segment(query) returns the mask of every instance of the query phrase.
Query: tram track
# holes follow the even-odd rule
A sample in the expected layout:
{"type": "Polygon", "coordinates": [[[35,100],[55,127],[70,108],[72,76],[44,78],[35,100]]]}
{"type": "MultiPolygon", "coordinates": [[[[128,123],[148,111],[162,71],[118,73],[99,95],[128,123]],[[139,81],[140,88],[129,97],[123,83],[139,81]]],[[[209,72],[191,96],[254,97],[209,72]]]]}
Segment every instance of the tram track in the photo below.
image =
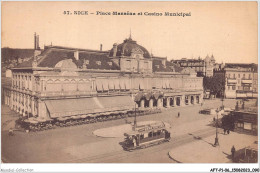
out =
{"type": "Polygon", "coordinates": [[[127,158],[131,158],[138,157],[142,156],[148,152],[149,154],[154,153],[166,151],[168,151],[173,148],[175,148],[181,145],[184,145],[188,143],[198,140],[193,137],[197,136],[201,138],[209,137],[215,133],[215,129],[211,128],[206,128],[208,129],[203,129],[199,130],[172,138],[171,142],[166,142],[162,144],[153,146],[148,148],[135,150],[131,152],[125,151],[123,149],[119,151],[111,152],[106,153],[94,156],[70,160],[69,160],[65,162],[74,163],[120,163],[120,160],[127,158]]]}

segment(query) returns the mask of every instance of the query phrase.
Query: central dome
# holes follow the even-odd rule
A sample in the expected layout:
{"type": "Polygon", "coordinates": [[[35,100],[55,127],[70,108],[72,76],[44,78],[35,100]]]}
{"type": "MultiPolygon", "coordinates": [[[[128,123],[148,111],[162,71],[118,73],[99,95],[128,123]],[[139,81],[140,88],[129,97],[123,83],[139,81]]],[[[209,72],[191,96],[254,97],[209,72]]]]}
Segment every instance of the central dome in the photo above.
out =
{"type": "Polygon", "coordinates": [[[131,54],[133,51],[140,50],[143,52],[143,57],[146,58],[151,58],[149,53],[145,48],[140,45],[138,45],[136,41],[132,40],[131,37],[129,38],[124,40],[124,42],[118,45],[114,44],[114,48],[113,47],[110,51],[109,57],[113,56],[114,52],[114,49],[116,46],[116,56],[131,56],[131,54]]]}

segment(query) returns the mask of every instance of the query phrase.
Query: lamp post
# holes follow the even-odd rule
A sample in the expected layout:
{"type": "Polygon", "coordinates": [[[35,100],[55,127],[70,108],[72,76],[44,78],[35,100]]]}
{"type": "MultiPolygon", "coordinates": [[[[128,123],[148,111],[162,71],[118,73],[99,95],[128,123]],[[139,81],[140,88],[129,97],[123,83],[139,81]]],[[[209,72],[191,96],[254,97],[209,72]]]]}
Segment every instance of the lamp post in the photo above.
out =
{"type": "Polygon", "coordinates": [[[137,124],[136,117],[136,102],[135,104],[135,113],[134,126],[134,132],[136,129],[137,124]]]}
{"type": "Polygon", "coordinates": [[[216,134],[214,146],[218,146],[219,145],[218,136],[218,116],[219,110],[217,109],[216,111],[217,115],[216,124],[215,122],[216,126],[216,134]]]}

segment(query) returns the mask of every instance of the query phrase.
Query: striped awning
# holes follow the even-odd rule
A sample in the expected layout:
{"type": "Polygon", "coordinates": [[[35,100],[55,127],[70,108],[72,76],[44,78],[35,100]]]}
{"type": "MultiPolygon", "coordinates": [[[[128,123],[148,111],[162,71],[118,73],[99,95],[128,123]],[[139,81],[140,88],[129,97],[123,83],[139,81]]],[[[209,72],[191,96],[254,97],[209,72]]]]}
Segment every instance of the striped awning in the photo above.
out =
{"type": "Polygon", "coordinates": [[[54,118],[59,117],[71,116],[78,115],[85,115],[89,116],[89,114],[100,114],[98,113],[106,114],[106,112],[119,111],[131,110],[134,108],[134,104],[135,104],[131,97],[132,96],[117,96],[109,97],[111,96],[107,97],[100,97],[84,98],[74,99],[52,100],[46,100],[45,103],[50,114],[50,117],[54,118]]]}
{"type": "Polygon", "coordinates": [[[109,79],[111,80],[108,80],[109,90],[114,90],[115,88],[113,79],[109,79]]]}
{"type": "Polygon", "coordinates": [[[96,87],[97,91],[102,91],[103,90],[102,83],[100,80],[96,80],[96,87]]]}
{"type": "Polygon", "coordinates": [[[121,89],[120,88],[120,86],[119,79],[113,79],[115,88],[117,90],[121,89]]]}
{"type": "Polygon", "coordinates": [[[130,83],[129,79],[126,79],[124,80],[126,89],[129,90],[130,88],[130,83]]]}
{"type": "Polygon", "coordinates": [[[103,85],[103,89],[104,91],[108,91],[109,89],[109,83],[108,79],[103,79],[102,81],[103,85]]]}

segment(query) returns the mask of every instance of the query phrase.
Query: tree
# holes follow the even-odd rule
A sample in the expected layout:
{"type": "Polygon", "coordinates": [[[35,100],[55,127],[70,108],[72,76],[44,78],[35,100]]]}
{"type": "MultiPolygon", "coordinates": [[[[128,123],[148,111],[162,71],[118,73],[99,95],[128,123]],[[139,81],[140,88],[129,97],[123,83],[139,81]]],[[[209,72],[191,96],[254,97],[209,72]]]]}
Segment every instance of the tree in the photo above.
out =
{"type": "Polygon", "coordinates": [[[212,77],[204,77],[203,80],[203,84],[204,90],[210,90],[210,93],[214,95],[217,95],[218,97],[222,97],[224,93],[225,87],[225,78],[223,74],[214,74],[214,76],[212,77]]]}

